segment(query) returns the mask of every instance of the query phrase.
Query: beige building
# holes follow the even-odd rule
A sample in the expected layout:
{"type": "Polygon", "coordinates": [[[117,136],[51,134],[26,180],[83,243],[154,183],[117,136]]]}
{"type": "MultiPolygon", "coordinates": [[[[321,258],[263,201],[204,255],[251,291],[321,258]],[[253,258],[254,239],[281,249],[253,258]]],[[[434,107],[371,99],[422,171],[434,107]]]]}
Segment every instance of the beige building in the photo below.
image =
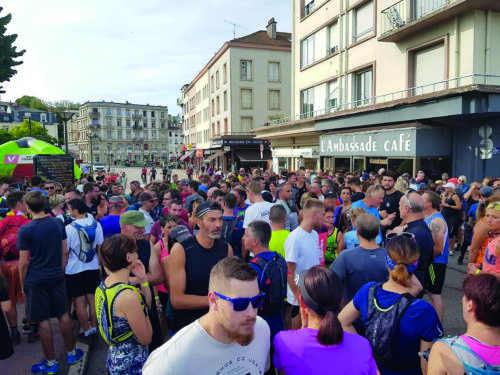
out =
{"type": "Polygon", "coordinates": [[[315,166],[338,170],[345,170],[390,168],[415,174],[420,168],[434,177],[443,172],[472,175],[493,172],[495,152],[492,148],[500,143],[498,91],[500,84],[500,50],[493,47],[500,36],[500,2],[492,0],[293,0],[292,116],[260,125],[256,131],[257,137],[270,140],[276,160],[275,166],[295,168],[301,163],[311,168],[315,166]],[[480,131],[486,125],[486,132],[480,131]]]}
{"type": "Polygon", "coordinates": [[[271,18],[265,31],[258,31],[252,34],[226,42],[193,80],[190,84],[182,87],[182,98],[178,102],[183,106],[185,145],[186,153],[181,159],[187,162],[194,162],[198,165],[208,164],[225,169],[266,165],[272,156],[266,140],[257,140],[252,132],[258,124],[286,116],[291,113],[290,101],[291,85],[290,81],[291,71],[291,33],[277,32],[275,20],[271,18]],[[264,146],[261,160],[260,143],[264,146]]]}
{"type": "Polygon", "coordinates": [[[132,165],[143,165],[143,163],[168,162],[172,156],[177,155],[182,139],[182,132],[180,124],[175,124],[170,117],[166,106],[139,105],[140,104],[106,102],[88,102],[83,104],[76,115],[68,122],[69,144],[70,151],[79,155],[84,163],[97,162],[114,165],[115,161],[123,163],[127,161],[132,161],[132,165]]]}

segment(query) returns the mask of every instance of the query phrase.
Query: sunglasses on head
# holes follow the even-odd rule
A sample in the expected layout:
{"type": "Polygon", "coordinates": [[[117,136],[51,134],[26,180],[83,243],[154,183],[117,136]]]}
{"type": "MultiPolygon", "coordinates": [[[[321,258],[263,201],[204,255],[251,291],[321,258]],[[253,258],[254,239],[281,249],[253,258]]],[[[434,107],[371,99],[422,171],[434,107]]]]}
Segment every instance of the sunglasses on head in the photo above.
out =
{"type": "Polygon", "coordinates": [[[412,189],[408,189],[405,194],[405,196],[407,200],[408,205],[410,209],[413,209],[409,196],[411,193],[415,193],[419,194],[418,193],[416,190],[412,189]]]}
{"type": "Polygon", "coordinates": [[[487,209],[491,209],[500,210],[500,202],[493,202],[489,204],[488,203],[487,209]]]}
{"type": "Polygon", "coordinates": [[[232,303],[234,311],[239,312],[246,310],[251,302],[253,308],[256,309],[260,308],[263,302],[265,297],[265,293],[261,293],[253,297],[249,298],[230,298],[219,293],[215,292],[214,293],[216,296],[224,300],[232,303]]]}
{"type": "Polygon", "coordinates": [[[393,239],[399,236],[402,236],[410,239],[416,242],[415,236],[413,233],[407,232],[399,232],[401,233],[395,232],[389,232],[391,233],[387,233],[386,236],[387,244],[393,239]]]}

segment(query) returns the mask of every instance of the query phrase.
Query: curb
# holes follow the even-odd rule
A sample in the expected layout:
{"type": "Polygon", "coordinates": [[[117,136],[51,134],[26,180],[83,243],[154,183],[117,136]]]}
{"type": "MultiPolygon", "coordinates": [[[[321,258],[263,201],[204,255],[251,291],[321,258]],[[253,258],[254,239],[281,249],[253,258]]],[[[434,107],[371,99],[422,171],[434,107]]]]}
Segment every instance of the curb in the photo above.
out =
{"type": "Polygon", "coordinates": [[[70,366],[69,368],[68,375],[83,375],[85,372],[85,370],[89,355],[89,349],[90,349],[89,345],[76,341],[78,342],[75,342],[75,347],[83,350],[83,356],[81,360],[75,364],[70,366]]]}

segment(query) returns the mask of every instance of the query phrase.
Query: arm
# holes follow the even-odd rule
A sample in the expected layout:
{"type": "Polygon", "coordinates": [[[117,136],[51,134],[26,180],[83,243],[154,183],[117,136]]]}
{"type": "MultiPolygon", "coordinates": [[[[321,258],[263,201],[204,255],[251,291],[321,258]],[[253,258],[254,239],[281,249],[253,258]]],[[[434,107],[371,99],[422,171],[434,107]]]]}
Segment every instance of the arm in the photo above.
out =
{"type": "MultiPolygon", "coordinates": [[[[432,342],[421,341],[420,348],[420,352],[424,352],[432,347],[432,342]]],[[[427,360],[422,356],[420,360],[421,360],[421,365],[422,373],[425,375],[427,374],[428,368],[427,369],[428,364],[427,360]]],[[[429,372],[434,375],[435,373],[433,372],[429,372]]]]}
{"type": "Polygon", "coordinates": [[[427,366],[427,373],[432,375],[463,374],[464,370],[462,365],[455,355],[448,347],[444,342],[436,341],[432,346],[427,366]]]}
{"type": "Polygon", "coordinates": [[[20,250],[19,252],[20,254],[18,266],[19,270],[21,288],[24,294],[24,287],[29,263],[28,256],[29,253],[28,250],[20,250]]]}
{"type": "Polygon", "coordinates": [[[344,233],[340,232],[338,232],[337,241],[338,250],[339,254],[344,250],[345,250],[345,244],[344,237],[344,233]]]}
{"type": "Polygon", "coordinates": [[[155,286],[161,284],[163,281],[163,274],[161,266],[159,260],[160,254],[156,251],[154,249],[152,245],[150,245],[151,251],[151,255],[149,261],[149,272],[147,276],[147,281],[150,285],[155,286]]]}
{"type": "Polygon", "coordinates": [[[67,239],[64,239],[62,242],[62,270],[64,271],[67,265],[67,264],[69,257],[69,253],[67,243],[67,239]]]}
{"type": "Polygon", "coordinates": [[[361,313],[355,307],[352,300],[342,309],[343,310],[339,313],[338,317],[342,325],[343,330],[352,333],[357,333],[352,324],[357,318],[361,316],[361,313]]]}
{"type": "Polygon", "coordinates": [[[488,229],[485,221],[478,221],[474,227],[473,234],[469,254],[469,263],[475,263],[483,243],[487,235],[488,229]]]}
{"type": "MultiPolygon", "coordinates": [[[[299,289],[295,282],[295,277],[296,263],[292,262],[287,262],[288,271],[287,276],[287,282],[295,297],[296,301],[298,301],[299,289]]],[[[289,301],[289,303],[292,302],[293,304],[293,301],[289,301]]]]}
{"type": "Polygon", "coordinates": [[[168,282],[170,286],[170,295],[172,306],[176,309],[197,309],[209,307],[208,299],[207,296],[187,295],[185,293],[186,282],[185,263],[185,254],[182,245],[177,243],[172,248],[167,265],[168,282]]]}
{"type": "Polygon", "coordinates": [[[232,248],[230,244],[228,244],[228,257],[233,257],[234,255],[233,249],[232,248]]]}
{"type": "Polygon", "coordinates": [[[161,260],[161,264],[163,272],[164,279],[163,280],[163,284],[166,290],[169,291],[170,291],[169,284],[168,279],[169,281],[168,274],[168,266],[169,256],[166,257],[161,260]]]}
{"type": "MultiPolygon", "coordinates": [[[[152,339],[152,327],[149,318],[144,313],[139,299],[136,293],[131,290],[124,290],[119,296],[116,301],[116,312],[118,316],[125,317],[128,321],[132,330],[142,345],[149,345],[152,339]]],[[[149,288],[146,288],[149,292],[149,288]]]]}
{"type": "Polygon", "coordinates": [[[10,300],[6,301],[2,301],[0,304],[1,306],[1,310],[5,312],[9,311],[11,308],[11,304],[10,300]]]}
{"type": "Polygon", "coordinates": [[[433,258],[435,258],[439,255],[444,251],[444,245],[445,241],[444,236],[445,232],[445,228],[444,224],[445,224],[441,218],[435,218],[430,224],[430,228],[434,244],[434,249],[433,258]]]}

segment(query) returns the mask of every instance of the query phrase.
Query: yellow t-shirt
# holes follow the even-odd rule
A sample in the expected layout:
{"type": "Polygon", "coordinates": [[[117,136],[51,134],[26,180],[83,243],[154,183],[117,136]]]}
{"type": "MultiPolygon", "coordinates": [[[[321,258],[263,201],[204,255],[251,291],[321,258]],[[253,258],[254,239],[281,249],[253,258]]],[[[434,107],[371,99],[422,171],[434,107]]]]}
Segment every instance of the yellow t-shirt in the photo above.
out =
{"type": "Polygon", "coordinates": [[[290,231],[286,230],[280,230],[278,231],[272,231],[271,239],[269,245],[269,249],[278,253],[279,254],[284,258],[285,258],[285,250],[284,245],[287,238],[290,233],[290,231]]]}

